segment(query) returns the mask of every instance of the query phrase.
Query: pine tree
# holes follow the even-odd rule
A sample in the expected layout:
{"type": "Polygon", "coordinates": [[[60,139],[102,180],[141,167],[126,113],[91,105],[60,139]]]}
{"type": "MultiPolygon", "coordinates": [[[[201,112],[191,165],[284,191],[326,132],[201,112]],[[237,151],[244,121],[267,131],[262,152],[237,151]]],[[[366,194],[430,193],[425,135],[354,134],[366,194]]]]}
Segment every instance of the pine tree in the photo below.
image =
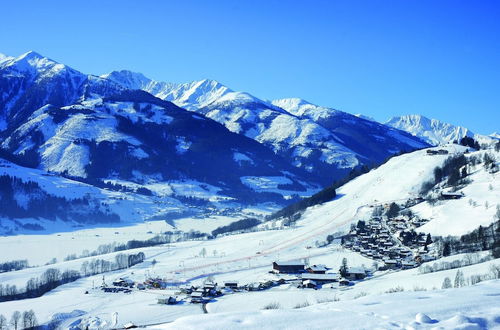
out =
{"type": "Polygon", "coordinates": [[[342,259],[342,263],[340,267],[339,272],[342,277],[346,277],[348,274],[348,265],[347,260],[348,259],[344,258],[342,259]]]}
{"type": "Polygon", "coordinates": [[[451,249],[450,244],[449,242],[445,242],[443,245],[443,248],[442,255],[445,256],[445,257],[450,255],[451,253],[451,249]]]}
{"type": "Polygon", "coordinates": [[[465,178],[467,175],[467,171],[466,167],[463,167],[461,173],[461,178],[465,178]]]}
{"type": "Polygon", "coordinates": [[[395,202],[391,203],[387,212],[386,213],[387,217],[389,218],[393,218],[397,216],[399,214],[400,208],[395,202]]]}

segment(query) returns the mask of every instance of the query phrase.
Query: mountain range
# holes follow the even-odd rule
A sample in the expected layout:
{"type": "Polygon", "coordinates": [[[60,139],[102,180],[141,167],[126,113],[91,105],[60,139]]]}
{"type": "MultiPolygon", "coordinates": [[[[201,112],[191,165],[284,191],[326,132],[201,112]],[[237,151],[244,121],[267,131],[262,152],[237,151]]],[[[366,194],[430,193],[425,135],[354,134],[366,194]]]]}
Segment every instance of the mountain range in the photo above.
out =
{"type": "Polygon", "coordinates": [[[498,140],[499,136],[494,133],[489,136],[474,133],[467,128],[461,126],[457,126],[434,119],[430,119],[421,115],[407,115],[403,116],[393,117],[384,124],[405,131],[420,138],[428,143],[432,145],[440,145],[457,141],[459,142],[465,136],[473,138],[481,143],[488,143],[494,140],[498,140]]]}
{"type": "MultiPolygon", "coordinates": [[[[167,200],[175,207],[175,215],[184,214],[188,210],[195,213],[211,208],[220,209],[267,203],[284,205],[302,196],[308,196],[363,165],[375,165],[396,154],[426,147],[435,142],[431,139],[423,140],[412,131],[408,121],[392,120],[387,126],[366,117],[312,104],[302,99],[294,98],[266,101],[244,92],[234,91],[214,80],[204,80],[187,83],[166,83],[152,80],[139,73],[123,70],[99,76],[85,74],[34,52],[29,52],[17,57],[0,55],[0,156],[8,168],[38,169],[30,179],[36,182],[44,181],[38,176],[63,178],[75,185],[89,185],[98,189],[98,194],[88,193],[89,205],[98,205],[104,189],[120,193],[120,199],[139,199],[155,206],[167,200]]],[[[133,220],[139,209],[129,206],[102,210],[118,214],[121,219],[133,220]]],[[[140,219],[170,217],[172,208],[153,207],[150,215],[142,214],[140,219]]],[[[24,205],[28,205],[37,197],[26,193],[24,205]]],[[[16,195],[16,187],[12,186],[10,190],[1,192],[5,196],[16,195]]],[[[20,197],[9,199],[21,205],[20,197]]],[[[30,214],[31,219],[40,216],[35,212],[30,214]]],[[[0,217],[14,217],[1,213],[0,217]]],[[[435,130],[445,130],[437,125],[435,130]]]]}

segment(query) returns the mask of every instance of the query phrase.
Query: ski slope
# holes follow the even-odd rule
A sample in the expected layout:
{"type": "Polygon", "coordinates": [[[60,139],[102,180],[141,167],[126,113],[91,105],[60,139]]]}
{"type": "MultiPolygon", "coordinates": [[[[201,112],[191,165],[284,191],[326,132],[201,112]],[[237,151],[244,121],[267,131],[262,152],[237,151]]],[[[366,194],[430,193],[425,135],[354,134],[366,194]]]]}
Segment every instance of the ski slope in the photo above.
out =
{"type": "MultiPolygon", "coordinates": [[[[445,328],[467,325],[470,320],[480,318],[485,325],[495,325],[500,314],[493,303],[499,296],[485,294],[500,292],[500,281],[492,281],[471,287],[444,291],[438,290],[445,276],[453,279],[456,270],[420,275],[415,268],[408,271],[379,273],[372,279],[360,282],[348,289],[300,290],[292,286],[282,286],[263,292],[226,295],[208,306],[209,313],[218,314],[196,317],[191,315],[203,313],[200,307],[187,304],[168,306],[156,305],[156,296],[174,294],[175,290],[158,290],[134,291],[130,294],[106,294],[91,288],[103,282],[102,274],[86,278],[63,286],[41,297],[27,300],[0,303],[0,310],[8,316],[15,310],[33,309],[41,322],[48,322],[56,311],[69,313],[77,309],[85,311],[84,319],[95,318],[110,323],[112,313],[119,312],[119,325],[131,321],[139,325],[173,322],[160,327],[187,328],[200,322],[208,328],[234,328],[238,326],[250,328],[278,327],[280,318],[288,318],[290,323],[285,323],[285,327],[335,328],[339,325],[356,328],[365,328],[376,323],[385,328],[394,323],[394,327],[427,328],[425,324],[416,324],[415,313],[422,312],[437,320],[436,324],[445,328]],[[277,300],[283,303],[283,308],[290,309],[306,300],[314,304],[299,311],[262,311],[264,304],[277,300]],[[405,292],[388,295],[383,292],[398,286],[404,287],[405,292]],[[335,297],[340,298],[341,302],[317,303],[335,297]],[[407,292],[421,286],[428,292],[407,292]],[[426,301],[425,307],[416,306],[416,302],[426,301]],[[464,309],[468,305],[475,306],[475,310],[464,309]],[[467,311],[466,316],[461,316],[460,311],[467,311]],[[355,318],[361,323],[352,323],[355,318]]],[[[448,156],[427,156],[425,149],[393,158],[383,165],[351,181],[339,189],[335,200],[307,209],[295,226],[286,229],[268,230],[219,237],[213,240],[177,242],[169,245],[133,250],[145,252],[145,262],[125,270],[104,274],[107,283],[121,276],[140,282],[148,276],[165,278],[168,282],[198,284],[211,275],[216,281],[235,280],[243,284],[274,278],[269,272],[273,261],[308,259],[311,264],[325,264],[336,271],[345,257],[350,265],[371,268],[372,260],[342,248],[337,241],[325,247],[316,247],[316,242],[324,241],[327,235],[348,230],[351,223],[368,216],[373,205],[405,200],[417,195],[422,182],[432,177],[434,167],[441,165],[448,156]]],[[[39,267],[0,275],[0,282],[21,285],[30,278],[40,275],[46,267],[39,267]]],[[[490,265],[498,265],[498,259],[462,268],[466,276],[488,273],[490,265]]],[[[50,267],[79,270],[83,259],[66,262],[58,262],[50,267]]],[[[489,190],[480,179],[483,171],[478,167],[475,179],[470,187],[478,191],[485,188],[489,190]]],[[[33,245],[22,252],[27,256],[35,249],[44,250],[50,242],[41,240],[39,246],[33,245]]],[[[466,148],[458,146],[444,146],[451,154],[461,152],[466,148]]],[[[68,322],[79,320],[82,316],[68,317],[68,322]]],[[[493,176],[495,193],[499,177],[493,176]]],[[[461,207],[467,206],[467,200],[461,198],[461,207]]],[[[114,255],[104,256],[112,259],[114,255]]]]}

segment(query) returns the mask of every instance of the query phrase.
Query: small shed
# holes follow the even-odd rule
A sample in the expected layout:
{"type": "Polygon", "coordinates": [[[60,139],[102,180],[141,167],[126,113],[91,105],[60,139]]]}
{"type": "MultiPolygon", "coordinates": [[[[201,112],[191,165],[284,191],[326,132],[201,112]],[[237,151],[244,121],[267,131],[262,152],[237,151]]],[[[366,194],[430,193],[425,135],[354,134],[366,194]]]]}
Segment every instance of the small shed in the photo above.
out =
{"type": "Polygon", "coordinates": [[[171,296],[167,297],[161,297],[157,298],[157,303],[159,304],[163,304],[172,305],[177,303],[177,299],[174,297],[171,296]]]}
{"type": "Polygon", "coordinates": [[[238,282],[236,281],[225,281],[224,283],[224,287],[233,289],[237,289],[238,287],[238,282]]]}
{"type": "Polygon", "coordinates": [[[303,281],[303,283],[302,283],[304,287],[309,288],[317,288],[317,283],[313,280],[308,280],[310,279],[303,281]]]}

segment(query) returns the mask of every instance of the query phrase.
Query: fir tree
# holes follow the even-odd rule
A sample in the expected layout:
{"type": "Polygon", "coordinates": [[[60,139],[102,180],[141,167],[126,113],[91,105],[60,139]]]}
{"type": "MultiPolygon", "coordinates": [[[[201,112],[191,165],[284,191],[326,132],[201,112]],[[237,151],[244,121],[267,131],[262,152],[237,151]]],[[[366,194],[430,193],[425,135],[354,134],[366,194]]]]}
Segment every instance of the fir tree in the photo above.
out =
{"type": "Polygon", "coordinates": [[[348,259],[344,258],[342,259],[342,263],[340,267],[339,272],[342,277],[347,277],[348,273],[348,265],[347,260],[348,259]]]}

